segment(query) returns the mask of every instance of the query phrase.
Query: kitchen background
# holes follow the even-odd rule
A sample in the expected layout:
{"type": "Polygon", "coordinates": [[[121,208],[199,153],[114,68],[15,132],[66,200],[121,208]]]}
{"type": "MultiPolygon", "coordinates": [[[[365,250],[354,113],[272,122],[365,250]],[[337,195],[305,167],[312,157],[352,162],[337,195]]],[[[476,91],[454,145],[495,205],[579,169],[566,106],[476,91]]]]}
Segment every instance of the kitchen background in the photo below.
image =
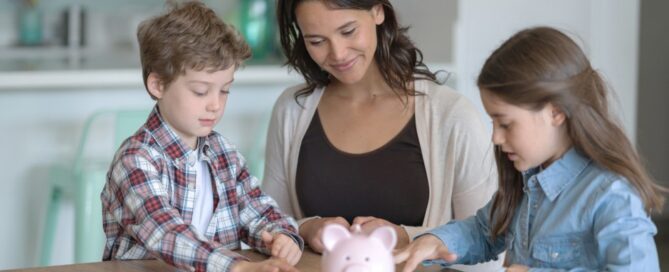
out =
{"type": "MultiPolygon", "coordinates": [[[[135,35],[136,26],[141,21],[164,10],[163,0],[62,0],[40,1],[0,0],[0,139],[5,151],[0,160],[1,185],[0,196],[0,269],[38,266],[43,251],[42,238],[54,169],[71,166],[81,142],[86,119],[97,111],[115,109],[150,109],[153,104],[143,88],[135,35]]],[[[668,19],[669,2],[660,0],[517,0],[497,1],[475,0],[391,0],[398,10],[401,23],[411,26],[410,35],[425,54],[426,63],[433,69],[442,69],[451,73],[448,83],[469,98],[482,110],[474,80],[484,60],[503,40],[522,28],[537,25],[550,25],[563,29],[581,41],[594,66],[602,72],[616,93],[614,110],[621,120],[629,136],[635,140],[655,177],[669,187],[669,122],[668,91],[669,52],[668,19]]],[[[270,40],[274,39],[272,0],[204,0],[225,20],[239,27],[253,46],[256,57],[238,72],[223,120],[217,129],[237,144],[252,164],[254,175],[262,176],[263,148],[268,116],[275,100],[283,89],[301,81],[299,76],[282,67],[280,53],[270,40]]],[[[65,197],[57,221],[53,252],[49,264],[64,264],[74,262],[74,201],[65,197]]],[[[106,167],[93,163],[101,159],[110,159],[113,154],[111,120],[101,120],[90,127],[83,158],[92,167],[106,167]]],[[[659,230],[658,249],[669,256],[669,238],[665,231],[669,226],[669,210],[655,217],[659,230]]]]}

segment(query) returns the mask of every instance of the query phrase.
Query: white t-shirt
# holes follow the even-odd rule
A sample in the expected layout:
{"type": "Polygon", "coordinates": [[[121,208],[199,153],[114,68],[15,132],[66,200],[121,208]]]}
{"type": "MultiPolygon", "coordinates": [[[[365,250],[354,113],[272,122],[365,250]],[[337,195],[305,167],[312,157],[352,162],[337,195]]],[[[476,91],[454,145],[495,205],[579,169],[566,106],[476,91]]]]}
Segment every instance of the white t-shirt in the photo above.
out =
{"type": "Polygon", "coordinates": [[[196,181],[195,198],[191,223],[201,234],[205,234],[213,214],[213,192],[211,180],[211,174],[206,162],[203,160],[203,156],[200,156],[200,152],[198,152],[198,159],[195,166],[196,170],[196,181]]]}

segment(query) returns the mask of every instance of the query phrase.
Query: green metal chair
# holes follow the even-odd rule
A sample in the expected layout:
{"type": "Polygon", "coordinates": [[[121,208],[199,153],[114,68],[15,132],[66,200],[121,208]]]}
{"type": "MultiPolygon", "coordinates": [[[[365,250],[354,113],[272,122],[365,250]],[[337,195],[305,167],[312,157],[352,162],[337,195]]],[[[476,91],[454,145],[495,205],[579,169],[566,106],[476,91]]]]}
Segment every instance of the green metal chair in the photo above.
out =
{"type": "Polygon", "coordinates": [[[41,241],[40,266],[46,266],[50,264],[53,249],[53,245],[61,202],[66,198],[74,201],[75,213],[75,223],[74,262],[78,263],[100,261],[104,247],[104,234],[102,224],[102,211],[100,197],[101,192],[106,180],[106,175],[114,153],[125,139],[135,133],[148,117],[150,110],[103,110],[95,113],[86,119],[81,137],[80,143],[75,154],[74,161],[68,165],[58,165],[50,168],[50,194],[46,217],[41,241]],[[92,137],[93,127],[100,127],[100,124],[107,124],[106,129],[112,128],[113,140],[106,144],[108,150],[101,153],[107,153],[103,158],[95,157],[91,158],[87,153],[90,142],[100,144],[101,138],[92,137]]]}

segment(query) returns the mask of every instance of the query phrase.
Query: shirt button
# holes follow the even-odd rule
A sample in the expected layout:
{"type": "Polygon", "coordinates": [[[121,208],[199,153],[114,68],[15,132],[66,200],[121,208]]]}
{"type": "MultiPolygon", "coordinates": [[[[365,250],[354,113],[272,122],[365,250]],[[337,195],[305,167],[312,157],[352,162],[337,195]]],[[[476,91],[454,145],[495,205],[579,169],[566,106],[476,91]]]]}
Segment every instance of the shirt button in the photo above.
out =
{"type": "Polygon", "coordinates": [[[196,162],[195,156],[191,155],[190,157],[189,155],[188,162],[191,167],[195,165],[195,160],[196,162]]]}
{"type": "Polygon", "coordinates": [[[559,253],[557,252],[553,252],[551,255],[552,258],[555,259],[559,257],[559,253]]]}
{"type": "Polygon", "coordinates": [[[195,186],[195,184],[194,183],[190,183],[189,182],[188,187],[189,190],[193,190],[195,186]]]}

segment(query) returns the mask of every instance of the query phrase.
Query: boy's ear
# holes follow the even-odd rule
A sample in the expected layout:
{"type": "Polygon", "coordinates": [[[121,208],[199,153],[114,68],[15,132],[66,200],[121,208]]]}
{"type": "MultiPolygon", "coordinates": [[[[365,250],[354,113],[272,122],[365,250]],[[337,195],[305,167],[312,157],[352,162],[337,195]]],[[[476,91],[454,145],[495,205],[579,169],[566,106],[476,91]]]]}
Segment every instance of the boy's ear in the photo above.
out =
{"type": "Polygon", "coordinates": [[[374,6],[373,6],[371,10],[372,14],[373,17],[376,25],[380,25],[384,22],[385,18],[385,14],[384,12],[383,5],[382,4],[378,4],[374,6]]]}
{"type": "Polygon", "coordinates": [[[164,85],[161,80],[159,76],[155,73],[150,73],[148,77],[147,78],[147,86],[149,93],[158,99],[162,98],[162,97],[164,93],[164,85]]]}

